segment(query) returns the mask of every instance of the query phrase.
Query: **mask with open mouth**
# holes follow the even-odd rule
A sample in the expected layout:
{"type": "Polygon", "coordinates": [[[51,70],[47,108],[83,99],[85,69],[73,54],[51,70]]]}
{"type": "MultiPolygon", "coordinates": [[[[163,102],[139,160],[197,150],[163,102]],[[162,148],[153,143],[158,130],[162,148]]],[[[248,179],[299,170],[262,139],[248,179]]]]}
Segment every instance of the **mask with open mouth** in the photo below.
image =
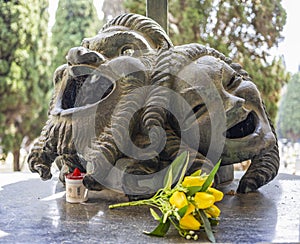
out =
{"type": "Polygon", "coordinates": [[[76,167],[87,174],[84,179],[84,183],[88,189],[100,190],[106,187],[122,190],[129,195],[143,196],[154,193],[161,186],[163,174],[155,174],[163,171],[181,151],[189,150],[192,160],[188,173],[200,168],[208,173],[221,156],[223,165],[231,164],[251,159],[252,164],[240,183],[238,190],[244,192],[255,190],[275,177],[278,169],[279,160],[275,133],[266,113],[258,90],[245,71],[215,50],[196,44],[191,44],[174,47],[166,34],[157,23],[146,17],[134,14],[124,14],[108,22],[95,37],[84,39],[81,47],[71,48],[67,56],[67,63],[58,68],[54,75],[54,91],[49,110],[49,118],[38,140],[34,145],[28,159],[30,170],[39,173],[42,179],[51,179],[50,165],[55,161],[61,170],[60,179],[64,182],[64,175],[73,171],[76,167]],[[120,174],[116,173],[116,169],[124,173],[120,174]]]}
{"type": "MultiPolygon", "coordinates": [[[[240,192],[246,192],[255,190],[268,182],[276,176],[279,167],[278,146],[275,131],[266,113],[264,105],[259,92],[249,76],[240,66],[223,57],[214,54],[199,58],[195,54],[195,61],[181,69],[177,75],[179,78],[175,84],[175,88],[189,103],[193,108],[193,112],[196,118],[192,120],[188,116],[186,130],[190,130],[194,126],[198,126],[200,133],[200,141],[198,151],[215,162],[220,155],[222,161],[222,165],[228,165],[251,159],[252,161],[250,167],[241,180],[238,190],[240,192]]],[[[185,45],[185,48],[195,49],[195,44],[185,45]]],[[[191,137],[192,140],[198,140],[194,137],[191,137]]]]}
{"type": "MultiPolygon", "coordinates": [[[[84,184],[90,189],[101,190],[112,167],[116,165],[117,161],[124,162],[123,157],[130,165],[122,166],[128,174],[134,172],[138,174],[152,173],[158,167],[154,162],[158,159],[148,160],[144,157],[139,167],[134,166],[138,161],[129,159],[127,155],[135,147],[147,147],[151,143],[148,134],[153,124],[163,127],[165,113],[162,108],[154,109],[156,114],[155,118],[139,120],[139,117],[146,117],[141,115],[151,113],[152,108],[144,103],[151,103],[155,100],[155,96],[149,98],[149,89],[142,89],[142,93],[133,92],[138,88],[151,85],[150,78],[155,62],[155,55],[163,48],[169,48],[172,44],[169,38],[156,22],[139,15],[125,14],[107,23],[95,37],[84,39],[81,47],[71,48],[67,56],[67,64],[63,65],[57,69],[54,75],[54,91],[49,110],[49,118],[38,140],[34,145],[28,158],[29,167],[34,172],[38,172],[43,180],[51,178],[50,165],[55,161],[60,169],[60,179],[64,182],[64,175],[78,167],[81,171],[88,173],[84,179],[84,184]],[[123,147],[121,151],[119,147],[123,147]]],[[[152,133],[154,137],[158,138],[157,131],[152,133]]],[[[160,104],[156,100],[155,104],[160,104]]],[[[159,90],[156,95],[160,94],[159,90]]]]}

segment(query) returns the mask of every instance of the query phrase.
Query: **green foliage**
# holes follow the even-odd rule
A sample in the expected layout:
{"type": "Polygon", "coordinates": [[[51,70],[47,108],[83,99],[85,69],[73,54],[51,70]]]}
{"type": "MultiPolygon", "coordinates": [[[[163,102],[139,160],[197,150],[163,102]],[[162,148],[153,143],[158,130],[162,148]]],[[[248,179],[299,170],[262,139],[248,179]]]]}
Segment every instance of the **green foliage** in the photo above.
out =
{"type": "Polygon", "coordinates": [[[278,116],[277,120],[277,124],[279,132],[282,137],[290,139],[294,141],[294,142],[300,139],[300,71],[299,73],[294,74],[291,79],[287,85],[286,91],[281,99],[278,116]]]}
{"type": "Polygon", "coordinates": [[[140,14],[146,16],[146,0],[125,0],[124,3],[124,7],[130,11],[130,12],[140,14]]]}
{"type": "Polygon", "coordinates": [[[101,26],[101,22],[98,18],[97,13],[92,0],[60,0],[58,6],[56,13],[56,18],[55,23],[52,29],[52,44],[55,49],[55,53],[52,62],[52,72],[59,66],[66,63],[66,56],[70,48],[77,46],[80,46],[81,42],[84,38],[90,37],[96,35],[99,30],[101,26]]]}
{"type": "Polygon", "coordinates": [[[0,0],[0,7],[1,11],[0,20],[0,112],[0,145],[5,153],[9,151],[18,152],[23,138],[26,136],[31,140],[37,136],[46,117],[47,97],[51,84],[48,69],[50,62],[47,28],[48,22],[48,0],[32,0],[30,3],[24,0],[16,1],[6,1],[0,0]]]}
{"type": "MultiPolygon", "coordinates": [[[[204,44],[216,49],[233,59],[233,61],[241,64],[245,70],[247,70],[260,90],[266,104],[267,111],[270,115],[271,119],[274,120],[276,114],[280,88],[286,83],[289,77],[284,68],[282,60],[276,58],[270,61],[270,48],[277,46],[282,37],[280,36],[286,21],[286,13],[281,4],[281,0],[247,0],[242,2],[235,0],[174,0],[169,0],[169,27],[171,39],[175,45],[190,43],[194,42],[204,44]]],[[[125,5],[129,11],[144,14],[141,10],[145,9],[145,1],[127,0],[125,5]]]]}
{"type": "Polygon", "coordinates": [[[254,82],[257,86],[262,95],[267,111],[272,121],[274,122],[277,114],[278,108],[278,104],[280,96],[281,89],[286,82],[287,82],[289,78],[289,74],[285,70],[282,58],[276,59],[275,57],[271,63],[264,63],[258,58],[252,59],[248,57],[244,56],[241,63],[243,63],[244,67],[251,76],[254,82]]]}

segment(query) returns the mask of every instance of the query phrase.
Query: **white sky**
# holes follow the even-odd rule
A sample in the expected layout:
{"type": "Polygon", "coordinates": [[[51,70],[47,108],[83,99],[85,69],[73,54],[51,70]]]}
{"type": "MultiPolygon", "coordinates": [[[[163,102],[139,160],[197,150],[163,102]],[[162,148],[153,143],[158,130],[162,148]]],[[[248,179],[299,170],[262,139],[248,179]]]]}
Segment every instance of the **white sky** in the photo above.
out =
{"type": "MultiPolygon", "coordinates": [[[[298,72],[298,67],[300,64],[300,37],[299,33],[300,17],[299,11],[300,7],[300,0],[282,0],[282,6],[286,9],[287,13],[287,21],[282,34],[284,37],[284,41],[279,44],[279,47],[274,49],[273,52],[276,56],[283,55],[285,60],[286,66],[288,71],[294,73],[298,72]]],[[[53,26],[55,19],[55,12],[58,4],[58,0],[51,0],[49,2],[50,24],[49,22],[50,28],[53,26]]],[[[94,3],[97,9],[100,19],[103,15],[102,10],[103,0],[94,0],[94,3]]]]}
{"type": "Polygon", "coordinates": [[[300,9],[300,0],[283,0],[282,3],[283,7],[286,9],[287,15],[287,20],[282,34],[285,38],[283,42],[279,44],[278,54],[284,55],[285,63],[286,61],[287,70],[293,73],[298,72],[298,67],[300,64],[300,37],[299,33],[300,17],[299,9],[300,9]]]}

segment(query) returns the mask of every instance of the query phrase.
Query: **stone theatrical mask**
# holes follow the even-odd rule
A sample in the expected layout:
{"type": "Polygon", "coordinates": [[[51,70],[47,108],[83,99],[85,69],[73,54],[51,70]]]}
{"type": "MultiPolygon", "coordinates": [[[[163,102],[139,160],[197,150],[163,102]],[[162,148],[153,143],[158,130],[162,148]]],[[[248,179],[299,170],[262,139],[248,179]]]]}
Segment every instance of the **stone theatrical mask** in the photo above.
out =
{"type": "MultiPolygon", "coordinates": [[[[161,186],[163,176],[171,162],[183,151],[189,151],[191,160],[188,173],[200,168],[208,173],[220,157],[224,166],[251,159],[252,163],[240,181],[238,192],[244,193],[255,190],[267,183],[276,176],[279,166],[278,147],[275,131],[267,115],[259,92],[246,71],[216,50],[197,44],[190,44],[174,47],[168,36],[158,24],[149,18],[135,14],[123,14],[109,21],[95,37],[84,39],[81,46],[72,48],[67,55],[67,64],[62,65],[54,73],[54,90],[49,109],[49,118],[44,127],[28,158],[29,166],[32,172],[38,172],[43,180],[51,179],[51,166],[54,161],[60,169],[60,180],[64,182],[64,175],[73,171],[76,167],[87,173],[83,182],[88,189],[99,190],[106,188],[123,191],[130,196],[143,196],[154,193],[161,186]]],[[[222,183],[221,177],[217,176],[214,183],[222,183]]]]}

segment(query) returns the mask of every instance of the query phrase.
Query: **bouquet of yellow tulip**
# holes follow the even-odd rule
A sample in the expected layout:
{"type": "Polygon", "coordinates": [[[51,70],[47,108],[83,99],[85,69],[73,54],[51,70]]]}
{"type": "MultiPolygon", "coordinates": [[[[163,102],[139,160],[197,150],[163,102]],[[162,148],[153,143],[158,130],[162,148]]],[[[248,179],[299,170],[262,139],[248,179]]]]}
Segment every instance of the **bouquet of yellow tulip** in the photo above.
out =
{"type": "Polygon", "coordinates": [[[150,207],[150,211],[155,220],[159,221],[158,226],[151,232],[144,232],[145,234],[162,237],[168,232],[171,222],[178,231],[179,234],[187,239],[192,239],[197,240],[198,236],[195,231],[204,230],[208,238],[212,242],[216,242],[211,227],[213,225],[217,225],[219,220],[220,210],[214,203],[222,200],[223,196],[222,192],[212,187],[214,177],[220,165],[220,160],[215,166],[209,175],[205,174],[201,174],[201,169],[188,176],[185,175],[189,160],[189,156],[187,152],[184,152],[174,160],[170,167],[164,180],[165,187],[157,191],[157,192],[152,198],[148,199],[111,205],[108,208],[113,208],[126,206],[147,205],[158,208],[161,212],[163,216],[159,216],[155,210],[150,207]],[[172,188],[173,180],[179,177],[179,179],[176,185],[172,188]]]}

